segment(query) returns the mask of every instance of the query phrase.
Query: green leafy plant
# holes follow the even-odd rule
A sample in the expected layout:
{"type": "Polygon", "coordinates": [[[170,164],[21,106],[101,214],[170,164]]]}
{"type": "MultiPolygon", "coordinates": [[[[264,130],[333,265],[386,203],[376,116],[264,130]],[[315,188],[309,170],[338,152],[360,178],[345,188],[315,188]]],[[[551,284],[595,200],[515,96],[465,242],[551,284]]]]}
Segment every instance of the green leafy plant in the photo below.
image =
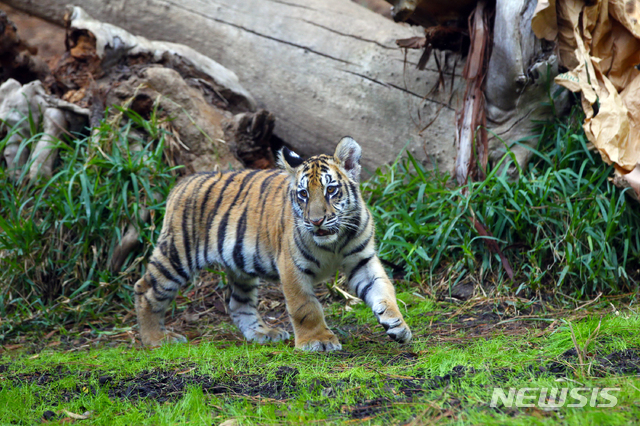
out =
{"type": "MultiPolygon", "coordinates": [[[[132,305],[130,282],[141,273],[139,265],[159,230],[165,198],[175,179],[175,173],[163,160],[165,134],[159,129],[156,114],[146,121],[130,110],[120,110],[111,120],[105,120],[87,136],[57,142],[59,164],[50,180],[31,182],[24,171],[16,181],[10,180],[9,173],[0,167],[0,248],[0,315],[7,320],[0,325],[1,334],[52,322],[78,321],[132,305]],[[109,261],[129,222],[135,224],[140,232],[141,248],[125,262],[121,273],[109,273],[109,261]],[[151,210],[152,219],[149,224],[140,220],[140,211],[144,208],[151,210]]],[[[0,152],[8,140],[6,136],[0,143],[0,152]]],[[[22,170],[28,171],[30,164],[26,164],[22,170]]],[[[25,140],[22,145],[26,146],[32,140],[25,140]]]]}
{"type": "Polygon", "coordinates": [[[624,193],[609,181],[613,169],[588,149],[586,138],[580,126],[582,113],[575,108],[568,119],[540,124],[539,143],[528,168],[519,171],[520,178],[513,182],[507,175],[508,166],[520,168],[510,150],[498,165],[489,170],[485,180],[454,188],[448,186],[448,176],[428,170],[408,153],[389,167],[377,171],[374,177],[364,185],[364,192],[376,219],[381,257],[404,265],[407,279],[424,281],[446,266],[450,284],[468,275],[473,275],[480,281],[492,280],[496,287],[518,292],[525,290],[550,292],[567,291],[579,298],[601,291],[606,293],[636,289],[638,277],[637,265],[640,259],[640,213],[624,193]],[[515,272],[514,283],[505,276],[499,255],[487,249],[486,239],[493,239],[504,252],[515,272]],[[480,236],[474,226],[474,219],[485,225],[494,237],[480,236]]]}

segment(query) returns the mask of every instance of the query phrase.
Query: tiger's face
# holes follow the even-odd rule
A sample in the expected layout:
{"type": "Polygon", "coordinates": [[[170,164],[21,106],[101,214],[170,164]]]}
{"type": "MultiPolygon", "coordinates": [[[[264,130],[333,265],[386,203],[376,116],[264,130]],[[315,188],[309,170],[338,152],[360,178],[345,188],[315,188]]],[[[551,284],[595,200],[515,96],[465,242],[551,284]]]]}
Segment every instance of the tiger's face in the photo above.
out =
{"type": "Polygon", "coordinates": [[[321,244],[329,244],[336,241],[349,226],[351,217],[359,212],[358,189],[361,150],[356,141],[346,136],[341,140],[336,149],[334,156],[320,155],[304,160],[285,147],[281,152],[279,163],[291,175],[291,197],[295,215],[300,221],[303,229],[313,236],[315,242],[321,244]]]}

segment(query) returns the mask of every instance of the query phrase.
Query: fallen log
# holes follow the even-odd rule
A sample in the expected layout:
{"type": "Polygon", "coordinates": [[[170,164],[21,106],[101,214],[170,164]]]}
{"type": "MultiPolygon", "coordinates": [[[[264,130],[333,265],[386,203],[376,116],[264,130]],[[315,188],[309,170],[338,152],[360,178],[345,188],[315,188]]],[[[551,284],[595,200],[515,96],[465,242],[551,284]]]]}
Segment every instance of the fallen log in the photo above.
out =
{"type": "MultiPolygon", "coordinates": [[[[455,157],[454,134],[457,107],[464,88],[458,76],[462,70],[461,65],[454,69],[455,57],[451,54],[448,62],[442,59],[444,79],[454,83],[445,90],[432,91],[441,77],[433,56],[423,72],[415,68],[421,53],[417,51],[406,52],[396,46],[395,40],[420,35],[422,29],[398,24],[350,2],[338,0],[245,1],[221,0],[213,4],[192,0],[178,3],[160,0],[108,2],[100,0],[84,0],[82,6],[93,18],[115,24],[134,34],[188,45],[233,71],[239,76],[240,83],[249,90],[261,108],[265,108],[276,117],[275,135],[306,155],[332,151],[340,137],[351,135],[363,145],[363,166],[371,172],[381,164],[393,161],[406,145],[422,161],[435,161],[441,170],[451,171],[455,157]]],[[[61,21],[67,0],[7,0],[11,6],[47,19],[61,21]]]]}
{"type": "MultiPolygon", "coordinates": [[[[351,135],[363,145],[363,163],[365,170],[372,171],[379,165],[393,161],[405,146],[419,159],[444,171],[453,172],[455,160],[459,153],[455,143],[456,123],[464,101],[465,81],[461,76],[463,60],[458,53],[436,51],[459,43],[459,31],[451,31],[451,43],[446,39],[447,29],[468,31],[466,25],[468,14],[476,2],[469,0],[446,2],[390,0],[399,17],[428,27],[427,36],[440,28],[437,43],[427,46],[434,54],[398,48],[395,40],[417,38],[425,33],[421,28],[395,23],[351,2],[340,0],[220,0],[213,4],[197,0],[188,0],[179,3],[163,0],[104,2],[100,0],[83,0],[83,6],[95,19],[113,23],[133,33],[150,38],[186,44],[235,72],[257,101],[258,107],[267,109],[277,119],[274,134],[304,155],[330,151],[342,136],[351,135]]],[[[528,159],[532,151],[512,141],[528,138],[534,130],[531,122],[551,116],[552,108],[543,103],[548,100],[547,86],[558,71],[558,61],[551,44],[536,39],[530,27],[536,2],[532,0],[497,0],[495,8],[493,49],[487,67],[484,87],[488,151],[481,154],[492,162],[499,161],[507,147],[513,150],[522,166],[528,159]]],[[[49,20],[61,22],[67,0],[3,0],[14,7],[49,20]]],[[[566,97],[555,108],[560,111],[566,103],[566,97]]],[[[511,167],[512,176],[516,178],[517,168],[511,167]]],[[[536,144],[530,137],[524,144],[536,144]]],[[[478,130],[469,128],[469,135],[478,130]]]]}

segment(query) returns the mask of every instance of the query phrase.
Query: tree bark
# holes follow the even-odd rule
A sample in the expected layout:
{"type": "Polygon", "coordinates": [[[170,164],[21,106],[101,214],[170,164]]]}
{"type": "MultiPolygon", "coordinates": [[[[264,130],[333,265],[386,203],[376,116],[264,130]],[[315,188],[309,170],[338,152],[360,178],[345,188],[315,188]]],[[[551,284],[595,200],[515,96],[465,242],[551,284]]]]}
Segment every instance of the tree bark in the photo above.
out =
{"type": "MultiPolygon", "coordinates": [[[[539,140],[530,136],[537,133],[536,122],[544,121],[555,114],[562,115],[569,107],[569,95],[567,91],[562,92],[551,104],[550,95],[559,87],[552,81],[558,73],[558,60],[554,44],[536,38],[531,28],[531,21],[537,2],[533,0],[497,0],[493,31],[494,42],[488,67],[485,89],[487,126],[490,131],[488,139],[489,161],[495,163],[501,159],[508,148],[513,152],[521,166],[527,163],[533,152],[526,147],[535,147],[539,140]]],[[[512,178],[518,178],[518,169],[512,165],[508,171],[512,178]]]]}

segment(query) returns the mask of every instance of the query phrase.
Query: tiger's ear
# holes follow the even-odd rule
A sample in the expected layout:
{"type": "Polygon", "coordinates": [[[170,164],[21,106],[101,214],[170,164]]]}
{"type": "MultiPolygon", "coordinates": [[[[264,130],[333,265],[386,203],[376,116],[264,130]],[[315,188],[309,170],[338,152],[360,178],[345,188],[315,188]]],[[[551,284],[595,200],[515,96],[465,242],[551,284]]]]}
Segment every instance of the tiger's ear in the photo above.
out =
{"type": "Polygon", "coordinates": [[[278,152],[277,165],[278,167],[284,169],[292,175],[295,173],[294,169],[301,165],[304,161],[298,154],[290,150],[286,147],[284,147],[278,152]]]}
{"type": "Polygon", "coordinates": [[[356,182],[360,182],[361,167],[360,163],[361,155],[361,146],[352,138],[347,136],[342,138],[338,144],[334,155],[335,159],[341,163],[349,178],[356,182]]]}

